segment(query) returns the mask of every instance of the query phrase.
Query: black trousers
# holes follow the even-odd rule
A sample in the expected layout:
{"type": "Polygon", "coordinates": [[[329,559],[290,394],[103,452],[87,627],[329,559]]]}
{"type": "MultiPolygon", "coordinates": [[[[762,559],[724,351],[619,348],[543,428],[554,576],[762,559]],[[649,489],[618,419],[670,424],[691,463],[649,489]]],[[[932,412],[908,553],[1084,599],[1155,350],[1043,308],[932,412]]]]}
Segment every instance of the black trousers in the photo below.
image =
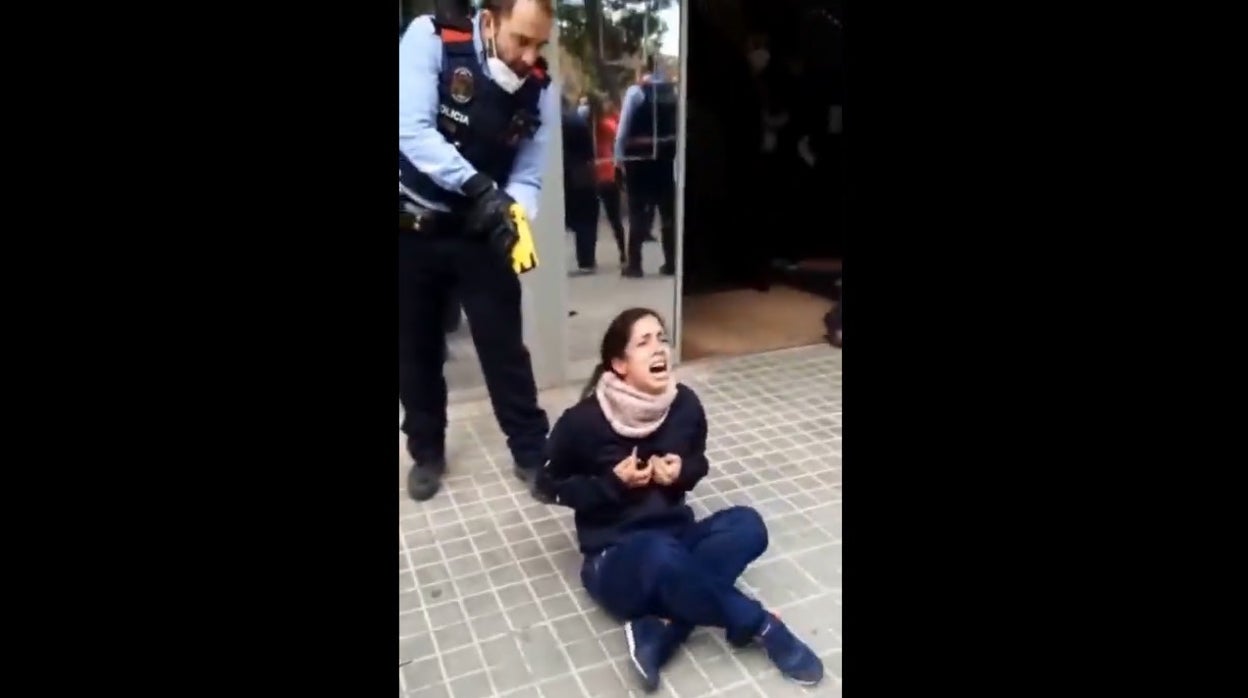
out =
{"type": "Polygon", "coordinates": [[[600,182],[597,186],[597,195],[602,204],[605,214],[614,234],[620,256],[625,257],[627,250],[626,236],[621,216],[620,200],[621,196],[619,187],[615,181],[600,182]]]}
{"type": "Polygon", "coordinates": [[[453,294],[463,307],[481,365],[493,410],[518,467],[540,467],[544,462],[545,441],[549,426],[546,413],[539,407],[529,352],[523,344],[520,280],[506,262],[480,242],[473,242],[451,235],[432,236],[412,231],[398,232],[399,390],[404,412],[403,432],[408,436],[408,450],[417,460],[445,455],[447,388],[443,372],[445,317],[453,294]]]}
{"type": "Polygon", "coordinates": [[[624,167],[629,211],[628,252],[628,266],[634,269],[641,269],[642,246],[652,225],[656,208],[660,217],[661,243],[666,264],[675,265],[675,186],[673,162],[669,160],[643,160],[626,163],[624,167]]]}
{"type": "Polygon", "coordinates": [[[595,189],[586,187],[565,189],[565,226],[574,232],[575,250],[578,267],[585,269],[596,267],[596,252],[599,205],[595,189]]]}

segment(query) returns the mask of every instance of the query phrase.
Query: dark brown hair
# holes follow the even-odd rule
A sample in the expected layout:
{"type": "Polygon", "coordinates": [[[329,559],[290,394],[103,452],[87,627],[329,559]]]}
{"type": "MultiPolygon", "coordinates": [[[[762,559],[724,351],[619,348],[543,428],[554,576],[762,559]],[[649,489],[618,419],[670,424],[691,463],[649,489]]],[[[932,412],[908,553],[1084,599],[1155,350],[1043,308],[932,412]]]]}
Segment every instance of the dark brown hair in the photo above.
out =
{"type": "Polygon", "coordinates": [[[600,346],[600,361],[582,392],[582,399],[594,394],[598,382],[604,373],[610,370],[612,360],[624,357],[635,323],[645,317],[654,317],[665,329],[665,324],[662,318],[656,311],[647,308],[635,307],[624,310],[615,317],[608,326],[600,346]]]}
{"type": "MultiPolygon", "coordinates": [[[[518,0],[484,0],[481,6],[481,10],[488,10],[500,17],[508,16],[513,10],[515,5],[518,0]]],[[[555,13],[554,0],[534,0],[540,8],[553,17],[555,13]]]]}

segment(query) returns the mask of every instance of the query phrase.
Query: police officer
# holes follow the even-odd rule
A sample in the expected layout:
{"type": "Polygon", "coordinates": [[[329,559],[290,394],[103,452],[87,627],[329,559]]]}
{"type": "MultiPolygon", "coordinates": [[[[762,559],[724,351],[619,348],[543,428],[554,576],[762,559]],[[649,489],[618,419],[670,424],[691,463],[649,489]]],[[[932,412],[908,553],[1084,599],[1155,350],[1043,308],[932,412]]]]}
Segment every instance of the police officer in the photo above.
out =
{"type": "Polygon", "coordinates": [[[650,74],[626,90],[623,100],[614,153],[617,164],[623,166],[629,213],[629,227],[627,261],[622,275],[635,278],[642,276],[642,245],[649,233],[656,208],[660,216],[662,249],[664,254],[663,274],[674,275],[675,195],[675,171],[678,101],[675,85],[656,70],[653,55],[646,62],[650,74]]]}
{"type": "Polygon", "coordinates": [[[517,475],[531,487],[543,462],[548,419],[538,402],[529,354],[522,341],[521,290],[519,275],[538,265],[528,221],[537,213],[545,147],[560,122],[559,102],[539,53],[552,34],[553,0],[485,0],[478,14],[456,2],[443,2],[437,14],[413,19],[399,43],[399,314],[400,392],[409,451],[416,463],[408,476],[408,491],[415,500],[427,500],[437,492],[446,467],[445,445],[447,389],[443,373],[443,317],[452,291],[466,313],[496,418],[507,438],[517,475]]]}

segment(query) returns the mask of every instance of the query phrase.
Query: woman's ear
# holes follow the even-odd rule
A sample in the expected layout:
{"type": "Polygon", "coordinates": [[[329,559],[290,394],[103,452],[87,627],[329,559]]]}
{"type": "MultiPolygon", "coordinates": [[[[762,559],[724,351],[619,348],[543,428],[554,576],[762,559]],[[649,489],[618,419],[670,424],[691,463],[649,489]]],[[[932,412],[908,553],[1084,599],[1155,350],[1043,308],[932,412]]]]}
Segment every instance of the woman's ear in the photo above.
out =
{"type": "Polygon", "coordinates": [[[627,360],[620,358],[616,358],[611,361],[610,369],[617,375],[622,378],[627,376],[627,360]]]}

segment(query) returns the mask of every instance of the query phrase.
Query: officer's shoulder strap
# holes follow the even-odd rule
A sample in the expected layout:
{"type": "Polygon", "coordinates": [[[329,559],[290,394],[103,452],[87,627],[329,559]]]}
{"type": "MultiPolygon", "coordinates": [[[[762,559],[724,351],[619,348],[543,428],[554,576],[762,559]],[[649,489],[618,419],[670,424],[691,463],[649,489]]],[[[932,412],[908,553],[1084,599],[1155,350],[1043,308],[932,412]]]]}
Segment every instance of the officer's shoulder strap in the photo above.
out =
{"type": "Polygon", "coordinates": [[[460,43],[472,41],[474,11],[469,0],[436,0],[433,16],[433,22],[436,34],[441,38],[444,43],[460,43]]]}

